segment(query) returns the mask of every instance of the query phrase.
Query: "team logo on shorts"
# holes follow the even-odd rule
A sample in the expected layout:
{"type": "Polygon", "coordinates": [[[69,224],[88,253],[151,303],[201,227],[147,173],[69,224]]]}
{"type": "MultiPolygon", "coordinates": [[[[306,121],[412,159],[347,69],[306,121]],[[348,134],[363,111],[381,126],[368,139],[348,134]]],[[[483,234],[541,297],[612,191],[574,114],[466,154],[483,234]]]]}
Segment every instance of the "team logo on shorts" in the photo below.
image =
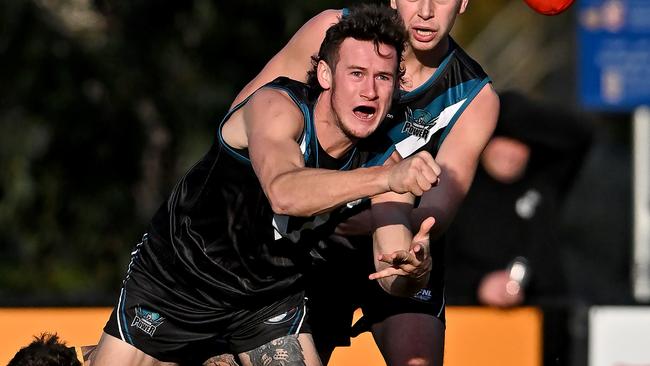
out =
{"type": "Polygon", "coordinates": [[[427,110],[419,109],[411,110],[410,108],[406,108],[406,121],[405,121],[401,132],[427,140],[431,129],[436,123],[439,117],[433,117],[427,110]]]}
{"type": "Polygon", "coordinates": [[[281,314],[268,319],[263,323],[268,324],[279,324],[284,323],[293,319],[299,311],[297,307],[295,307],[281,314]]]}
{"type": "Polygon", "coordinates": [[[134,326],[147,334],[152,337],[154,334],[158,326],[159,326],[164,322],[165,318],[158,313],[147,310],[142,308],[138,306],[136,309],[136,314],[132,323],[131,326],[134,326]]]}
{"type": "Polygon", "coordinates": [[[426,302],[430,301],[432,297],[432,293],[430,289],[424,288],[418,291],[413,297],[414,298],[418,300],[426,302]]]}

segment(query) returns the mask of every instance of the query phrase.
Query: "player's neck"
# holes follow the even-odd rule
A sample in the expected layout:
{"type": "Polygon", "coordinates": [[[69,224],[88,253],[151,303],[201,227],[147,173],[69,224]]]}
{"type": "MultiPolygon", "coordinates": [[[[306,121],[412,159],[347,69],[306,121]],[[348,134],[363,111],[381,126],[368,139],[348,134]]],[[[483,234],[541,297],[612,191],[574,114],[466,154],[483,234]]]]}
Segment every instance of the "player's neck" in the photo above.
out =
{"type": "Polygon", "coordinates": [[[449,37],[445,37],[435,48],[427,51],[419,51],[408,47],[405,51],[403,64],[405,68],[405,76],[402,85],[402,89],[407,90],[412,90],[420,86],[431,78],[447,55],[450,45],[449,37]]]}
{"type": "Polygon", "coordinates": [[[351,140],[342,130],[337,116],[330,103],[331,99],[327,91],[324,91],[319,97],[314,107],[314,124],[316,131],[316,136],[322,148],[329,155],[334,158],[339,158],[349,151],[356,142],[351,140]]]}

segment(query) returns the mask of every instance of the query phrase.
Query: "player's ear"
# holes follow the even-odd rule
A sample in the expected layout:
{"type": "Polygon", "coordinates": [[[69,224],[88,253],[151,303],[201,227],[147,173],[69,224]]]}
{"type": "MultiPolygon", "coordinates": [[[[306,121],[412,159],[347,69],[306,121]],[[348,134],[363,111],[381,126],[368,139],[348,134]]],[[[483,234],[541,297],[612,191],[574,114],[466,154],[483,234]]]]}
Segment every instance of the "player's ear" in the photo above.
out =
{"type": "Polygon", "coordinates": [[[459,14],[463,14],[465,11],[468,5],[469,0],[461,0],[461,2],[459,10],[459,14]]]}
{"type": "Polygon", "coordinates": [[[390,5],[392,9],[397,9],[397,7],[396,0],[390,0],[390,5]]]}
{"type": "Polygon", "coordinates": [[[324,60],[320,60],[317,67],[317,76],[320,86],[325,90],[330,89],[332,84],[332,71],[328,64],[324,60]]]}

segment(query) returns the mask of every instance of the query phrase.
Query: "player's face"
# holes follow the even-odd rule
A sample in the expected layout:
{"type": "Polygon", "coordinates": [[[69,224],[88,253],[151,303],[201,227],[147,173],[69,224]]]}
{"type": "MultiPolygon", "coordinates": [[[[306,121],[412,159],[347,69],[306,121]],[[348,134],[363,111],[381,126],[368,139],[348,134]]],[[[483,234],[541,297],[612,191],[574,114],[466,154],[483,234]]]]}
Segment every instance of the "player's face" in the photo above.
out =
{"type": "Polygon", "coordinates": [[[342,43],[339,50],[339,59],[333,74],[331,101],[332,108],[341,129],[348,137],[360,139],[366,137],[374,132],[387,113],[390,107],[397,77],[398,62],[396,50],[391,46],[380,43],[378,49],[372,41],[361,41],[351,38],[347,38],[342,43]]]}
{"type": "Polygon", "coordinates": [[[467,5],[468,0],[391,0],[391,6],[398,11],[407,29],[409,44],[412,49],[416,51],[429,51],[435,49],[439,44],[441,40],[444,40],[451,30],[458,15],[464,12],[467,5]]]}

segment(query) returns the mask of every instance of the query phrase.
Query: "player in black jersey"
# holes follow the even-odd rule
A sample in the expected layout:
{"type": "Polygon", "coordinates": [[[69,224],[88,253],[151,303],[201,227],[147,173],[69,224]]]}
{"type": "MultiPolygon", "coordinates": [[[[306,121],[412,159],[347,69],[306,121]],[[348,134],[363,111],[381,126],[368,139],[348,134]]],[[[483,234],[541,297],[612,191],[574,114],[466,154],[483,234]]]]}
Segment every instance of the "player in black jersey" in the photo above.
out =
{"type": "Polygon", "coordinates": [[[359,168],[367,156],[354,146],[373,132],[387,114],[400,76],[399,66],[404,40],[403,29],[391,9],[371,6],[360,8],[328,31],[312,73],[314,85],[309,86],[282,77],[266,85],[231,110],[218,128],[218,137],[209,152],[180,179],[168,199],[156,213],[142,242],[136,246],[119,298],[91,361],[95,365],[151,365],[163,363],[200,364],[210,356],[228,349],[236,354],[243,365],[266,365],[275,360],[311,365],[320,364],[309,330],[305,303],[303,276],[314,260],[320,240],[328,236],[342,211],[336,207],[371,196],[377,253],[389,253],[374,260],[378,272],[371,275],[389,293],[408,296],[426,284],[430,262],[424,250],[433,219],[427,220],[413,238],[408,221],[413,199],[436,184],[439,168],[427,152],[391,165],[359,168]],[[418,249],[409,250],[415,241],[418,249]]]}
{"type": "MultiPolygon", "coordinates": [[[[424,193],[413,212],[412,225],[418,225],[424,217],[435,216],[436,222],[431,233],[432,239],[437,238],[445,231],[468,190],[476,170],[479,157],[495,127],[499,108],[498,98],[482,68],[455,43],[449,35],[457,16],[466,10],[469,0],[391,0],[390,4],[398,12],[406,27],[408,38],[403,63],[406,73],[401,83],[400,97],[382,127],[373,137],[374,142],[369,148],[375,155],[372,161],[379,165],[391,154],[404,158],[418,151],[428,150],[442,169],[440,181],[436,187],[424,193]],[[381,142],[377,137],[386,137],[381,142]]],[[[315,269],[316,275],[309,286],[313,335],[323,360],[327,360],[334,346],[349,344],[352,311],[358,306],[364,310],[364,321],[357,324],[353,331],[370,329],[388,365],[420,364],[425,365],[442,365],[444,341],[444,254],[441,242],[431,244],[433,266],[430,283],[411,299],[388,296],[375,285],[365,279],[373,264],[365,259],[372,246],[368,242],[368,219],[362,215],[340,226],[339,232],[358,235],[354,238],[338,236],[319,247],[321,258],[334,257],[315,269]],[[336,281],[342,284],[331,292],[332,276],[323,276],[319,273],[328,273],[327,268],[346,269],[331,272],[342,275],[336,281]]],[[[307,22],[288,43],[240,93],[233,103],[238,103],[260,85],[280,75],[303,81],[308,62],[328,27],[347,17],[347,10],[325,10],[307,22]]]]}

